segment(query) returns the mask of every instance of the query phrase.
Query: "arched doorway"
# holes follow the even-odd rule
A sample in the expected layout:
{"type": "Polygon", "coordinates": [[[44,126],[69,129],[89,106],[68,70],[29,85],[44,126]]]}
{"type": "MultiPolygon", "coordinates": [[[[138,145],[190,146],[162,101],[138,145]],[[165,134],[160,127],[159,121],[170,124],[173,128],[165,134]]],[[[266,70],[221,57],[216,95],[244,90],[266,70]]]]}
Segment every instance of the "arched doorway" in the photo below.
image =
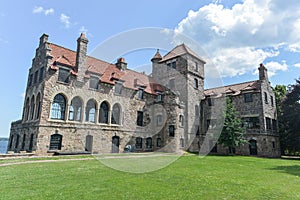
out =
{"type": "Polygon", "coordinates": [[[112,139],[112,153],[119,153],[119,147],[120,137],[118,136],[113,136],[112,139]]]}
{"type": "Polygon", "coordinates": [[[257,155],[257,141],[253,139],[252,138],[249,142],[249,147],[250,155],[257,155]]]}

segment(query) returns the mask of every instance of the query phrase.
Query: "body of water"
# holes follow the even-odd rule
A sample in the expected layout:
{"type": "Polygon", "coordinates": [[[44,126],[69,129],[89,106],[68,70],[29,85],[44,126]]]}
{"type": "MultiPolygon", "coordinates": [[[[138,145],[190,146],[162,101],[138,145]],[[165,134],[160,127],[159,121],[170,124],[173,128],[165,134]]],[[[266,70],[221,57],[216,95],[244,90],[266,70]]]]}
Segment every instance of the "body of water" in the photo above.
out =
{"type": "Polygon", "coordinates": [[[7,150],[8,141],[0,141],[0,154],[4,154],[8,151],[7,150]]]}

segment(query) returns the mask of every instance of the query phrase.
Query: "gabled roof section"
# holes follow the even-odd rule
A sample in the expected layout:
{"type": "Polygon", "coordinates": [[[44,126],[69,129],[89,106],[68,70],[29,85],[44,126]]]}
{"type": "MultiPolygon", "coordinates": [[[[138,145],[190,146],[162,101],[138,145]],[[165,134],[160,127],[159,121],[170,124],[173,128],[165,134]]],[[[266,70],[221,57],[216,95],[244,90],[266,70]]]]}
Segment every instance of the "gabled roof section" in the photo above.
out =
{"type": "Polygon", "coordinates": [[[188,47],[183,43],[184,44],[179,45],[174,48],[164,56],[160,62],[161,62],[180,56],[187,54],[191,55],[195,57],[205,63],[206,63],[200,56],[188,47]]]}
{"type": "Polygon", "coordinates": [[[230,95],[228,94],[235,96],[241,94],[242,92],[251,91],[258,92],[260,89],[260,84],[258,80],[254,80],[256,81],[252,81],[236,84],[230,85],[222,87],[213,88],[207,89],[204,91],[205,96],[212,96],[212,94],[218,95],[218,97],[224,95],[230,95]]]}
{"type": "MultiPolygon", "coordinates": [[[[113,85],[118,81],[123,82],[123,86],[134,90],[138,90],[140,85],[146,89],[144,91],[147,93],[156,95],[157,91],[164,92],[164,87],[155,82],[153,78],[143,73],[140,73],[129,69],[121,70],[115,65],[87,55],[86,60],[86,72],[85,77],[89,78],[92,73],[100,77],[101,82],[113,85]]],[[[77,75],[76,68],[76,51],[71,50],[52,43],[50,43],[50,47],[51,51],[50,53],[52,57],[52,62],[50,68],[57,71],[58,67],[57,64],[62,64],[71,68],[71,72],[73,75],[77,75]]]]}

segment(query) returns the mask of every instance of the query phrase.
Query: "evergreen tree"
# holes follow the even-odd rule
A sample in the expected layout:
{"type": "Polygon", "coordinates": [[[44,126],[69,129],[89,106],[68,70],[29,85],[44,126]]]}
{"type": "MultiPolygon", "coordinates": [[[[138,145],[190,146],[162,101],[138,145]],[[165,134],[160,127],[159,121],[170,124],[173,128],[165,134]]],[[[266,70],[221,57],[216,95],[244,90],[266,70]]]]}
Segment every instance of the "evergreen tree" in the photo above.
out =
{"type": "Polygon", "coordinates": [[[293,154],[300,153],[300,78],[299,78],[294,85],[291,85],[288,93],[285,99],[282,104],[282,113],[281,117],[284,122],[284,131],[282,134],[282,138],[284,141],[284,150],[287,150],[289,154],[293,154]]]}
{"type": "Polygon", "coordinates": [[[287,90],[285,85],[276,85],[275,88],[273,88],[275,95],[276,105],[277,111],[278,129],[279,127],[278,131],[280,139],[280,143],[282,154],[284,154],[284,152],[287,147],[287,140],[285,130],[285,121],[282,115],[282,104],[287,94],[287,90]]]}
{"type": "Polygon", "coordinates": [[[226,110],[224,113],[225,119],[223,128],[220,136],[218,140],[218,144],[224,144],[222,145],[229,148],[229,153],[234,155],[235,151],[235,147],[237,147],[247,142],[244,138],[244,129],[242,128],[242,124],[241,119],[237,117],[238,114],[230,98],[226,98],[226,110]]]}

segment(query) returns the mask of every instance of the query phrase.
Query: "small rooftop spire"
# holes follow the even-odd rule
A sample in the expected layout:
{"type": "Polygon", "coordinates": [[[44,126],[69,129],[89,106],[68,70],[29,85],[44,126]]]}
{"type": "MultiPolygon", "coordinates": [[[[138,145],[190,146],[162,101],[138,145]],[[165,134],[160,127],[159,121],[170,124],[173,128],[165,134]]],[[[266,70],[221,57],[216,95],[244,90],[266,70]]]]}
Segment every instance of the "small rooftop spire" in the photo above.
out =
{"type": "Polygon", "coordinates": [[[158,62],[163,59],[162,58],[162,57],[159,51],[159,49],[157,49],[157,51],[153,58],[152,57],[151,62],[158,62]]]}

